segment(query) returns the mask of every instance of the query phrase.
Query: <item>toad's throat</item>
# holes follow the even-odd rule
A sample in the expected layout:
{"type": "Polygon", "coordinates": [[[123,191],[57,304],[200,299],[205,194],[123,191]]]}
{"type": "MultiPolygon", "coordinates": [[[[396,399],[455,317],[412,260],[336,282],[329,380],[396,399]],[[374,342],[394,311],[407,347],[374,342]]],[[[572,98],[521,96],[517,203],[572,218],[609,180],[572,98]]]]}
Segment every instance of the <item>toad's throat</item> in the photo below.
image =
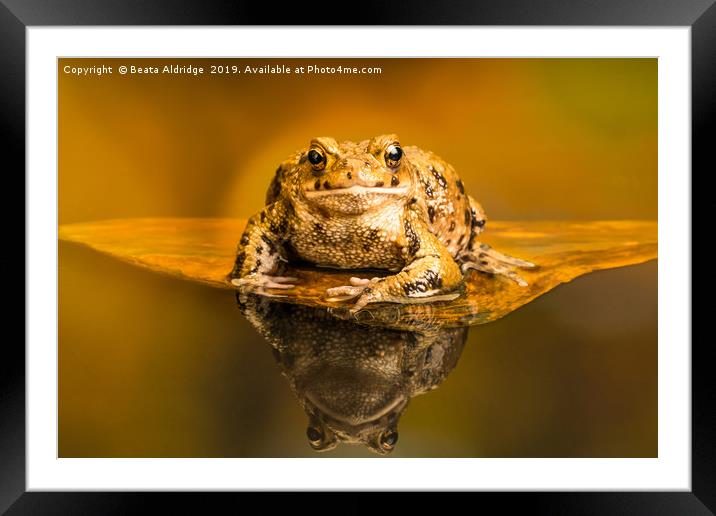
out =
{"type": "Polygon", "coordinates": [[[408,187],[402,187],[398,188],[394,187],[370,187],[359,185],[353,185],[349,187],[337,188],[333,188],[322,190],[305,191],[306,196],[310,198],[323,197],[321,196],[349,195],[353,195],[357,196],[367,194],[399,195],[403,195],[407,194],[409,190],[408,187]]]}

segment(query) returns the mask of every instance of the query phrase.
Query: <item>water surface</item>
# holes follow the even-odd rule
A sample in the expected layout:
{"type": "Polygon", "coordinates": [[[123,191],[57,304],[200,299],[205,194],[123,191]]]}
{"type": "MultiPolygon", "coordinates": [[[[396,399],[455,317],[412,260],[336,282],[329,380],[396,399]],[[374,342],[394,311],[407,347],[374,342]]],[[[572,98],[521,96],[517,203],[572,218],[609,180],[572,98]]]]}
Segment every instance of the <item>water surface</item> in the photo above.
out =
{"type": "MultiPolygon", "coordinates": [[[[68,457],[379,457],[362,444],[341,444],[319,455],[309,444],[305,430],[310,421],[273,348],[240,311],[233,293],[145,271],[73,244],[60,242],[59,327],[59,454],[68,457]]],[[[657,449],[657,265],[652,263],[593,273],[563,285],[500,320],[467,330],[466,340],[435,389],[410,397],[396,422],[400,437],[390,457],[654,457],[657,449]]]]}

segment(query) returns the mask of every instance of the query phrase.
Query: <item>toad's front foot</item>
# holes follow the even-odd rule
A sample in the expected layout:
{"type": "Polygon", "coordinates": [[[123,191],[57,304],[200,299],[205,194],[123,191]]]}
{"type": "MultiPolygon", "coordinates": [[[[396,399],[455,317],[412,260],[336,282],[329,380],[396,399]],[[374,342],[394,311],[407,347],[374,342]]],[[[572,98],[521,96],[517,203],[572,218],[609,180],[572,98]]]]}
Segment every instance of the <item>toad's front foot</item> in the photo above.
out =
{"type": "Polygon", "coordinates": [[[278,276],[271,276],[263,274],[253,274],[240,278],[235,278],[230,281],[233,285],[239,287],[240,291],[253,292],[268,297],[286,297],[281,295],[269,292],[265,289],[275,289],[286,290],[294,288],[298,278],[294,277],[278,276]]]}
{"type": "Polygon", "coordinates": [[[528,269],[536,268],[537,266],[531,262],[510,256],[497,251],[487,244],[482,243],[478,243],[471,250],[461,254],[458,258],[463,273],[466,273],[469,269],[473,269],[492,274],[505,276],[524,288],[528,283],[517,272],[517,268],[528,269]]]}
{"type": "Polygon", "coordinates": [[[421,282],[411,283],[404,283],[400,290],[396,290],[396,283],[400,285],[397,276],[383,278],[363,279],[354,277],[350,278],[351,285],[340,286],[327,289],[328,302],[339,302],[357,299],[350,311],[354,314],[363,309],[367,304],[381,302],[411,304],[453,300],[461,295],[461,290],[446,293],[437,289],[430,289],[427,284],[421,282]]]}
{"type": "Polygon", "coordinates": [[[367,279],[354,277],[350,278],[350,285],[334,287],[326,290],[327,301],[332,302],[340,302],[358,298],[349,312],[354,313],[360,310],[368,304],[374,302],[378,302],[382,300],[382,293],[374,291],[371,285],[375,284],[380,280],[379,278],[367,279]]]}

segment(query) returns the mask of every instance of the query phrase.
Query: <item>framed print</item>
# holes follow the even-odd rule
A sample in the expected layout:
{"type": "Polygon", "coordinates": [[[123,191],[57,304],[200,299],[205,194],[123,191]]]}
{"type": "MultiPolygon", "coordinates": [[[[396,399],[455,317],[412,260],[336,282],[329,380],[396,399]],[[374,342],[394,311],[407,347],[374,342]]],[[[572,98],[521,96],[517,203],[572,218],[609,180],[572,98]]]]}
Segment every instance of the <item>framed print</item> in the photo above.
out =
{"type": "Polygon", "coordinates": [[[478,9],[466,2],[444,10],[426,4],[395,23],[360,12],[347,27],[320,10],[311,20],[286,10],[269,19],[259,6],[244,12],[233,4],[135,9],[67,2],[62,8],[8,1],[2,8],[5,82],[3,121],[26,190],[25,343],[9,344],[0,453],[5,470],[0,505],[8,514],[81,512],[144,503],[136,491],[499,491],[508,504],[526,500],[537,512],[629,513],[709,513],[714,508],[712,384],[705,344],[691,338],[691,169],[706,167],[713,103],[716,9],[709,0],[644,6],[634,1],[605,6],[515,3],[478,9]]]}

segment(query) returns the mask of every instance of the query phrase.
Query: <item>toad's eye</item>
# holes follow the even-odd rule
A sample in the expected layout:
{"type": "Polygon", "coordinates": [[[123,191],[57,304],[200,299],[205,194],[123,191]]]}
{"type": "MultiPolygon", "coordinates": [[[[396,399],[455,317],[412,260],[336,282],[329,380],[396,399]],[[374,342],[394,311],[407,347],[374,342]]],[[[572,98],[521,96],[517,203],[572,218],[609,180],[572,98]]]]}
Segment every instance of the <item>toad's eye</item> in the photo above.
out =
{"type": "Polygon", "coordinates": [[[324,169],[326,164],[326,158],[324,154],[321,150],[317,149],[310,149],[307,156],[310,163],[314,171],[320,171],[324,169]]]}
{"type": "Polygon", "coordinates": [[[324,435],[322,429],[314,426],[309,426],[306,433],[309,441],[312,445],[316,446],[320,445],[323,439],[324,435]]]}
{"type": "Polygon", "coordinates": [[[385,154],[385,160],[388,167],[393,168],[397,168],[403,155],[402,148],[397,144],[392,144],[387,147],[385,154]]]}
{"type": "Polygon", "coordinates": [[[379,441],[381,446],[385,450],[392,450],[397,442],[398,440],[398,432],[394,430],[389,430],[381,434],[379,441]]]}

